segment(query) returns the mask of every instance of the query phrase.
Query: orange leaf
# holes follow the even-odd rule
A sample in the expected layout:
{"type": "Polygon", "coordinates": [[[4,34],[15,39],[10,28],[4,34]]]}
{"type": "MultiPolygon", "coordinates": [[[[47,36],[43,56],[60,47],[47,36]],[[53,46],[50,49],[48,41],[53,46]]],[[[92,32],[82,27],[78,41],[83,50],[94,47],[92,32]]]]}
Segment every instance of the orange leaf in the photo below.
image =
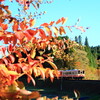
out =
{"type": "Polygon", "coordinates": [[[14,21],[14,23],[12,27],[13,31],[17,31],[18,29],[18,22],[16,21],[14,21]]]}
{"type": "Polygon", "coordinates": [[[20,26],[21,30],[24,30],[28,28],[28,27],[24,21],[20,23],[20,26]]]}
{"type": "Polygon", "coordinates": [[[9,55],[9,57],[11,61],[11,63],[14,63],[15,61],[15,57],[13,55],[9,55]]]}
{"type": "Polygon", "coordinates": [[[6,1],[4,0],[0,0],[0,2],[6,1]]]}
{"type": "Polygon", "coordinates": [[[49,72],[50,68],[46,68],[45,73],[45,77],[48,78],[49,76],[49,72]]]}
{"type": "Polygon", "coordinates": [[[17,54],[15,55],[20,58],[22,57],[22,56],[21,52],[16,50],[17,51],[12,52],[17,54]]]}
{"type": "Polygon", "coordinates": [[[46,36],[45,32],[41,29],[39,29],[39,36],[43,39],[47,38],[46,37],[46,36]]]}
{"type": "Polygon", "coordinates": [[[54,70],[53,73],[54,76],[58,78],[60,77],[60,71],[56,70],[54,70]]]}
{"type": "Polygon", "coordinates": [[[37,31],[29,29],[29,30],[26,31],[32,36],[36,35],[37,31]]]}
{"type": "Polygon", "coordinates": [[[49,26],[49,24],[48,23],[44,23],[39,26],[49,26]]]}
{"type": "Polygon", "coordinates": [[[35,81],[31,75],[27,74],[27,76],[31,79],[34,86],[35,86],[36,82],[35,84],[35,81]]]}
{"type": "Polygon", "coordinates": [[[2,26],[1,26],[3,30],[7,30],[8,26],[8,24],[2,24],[2,26]]]}
{"type": "Polygon", "coordinates": [[[61,20],[62,20],[62,24],[63,24],[69,19],[67,18],[62,17],[61,20]]]}
{"type": "Polygon", "coordinates": [[[11,43],[8,47],[8,52],[11,52],[13,49],[13,47],[11,43]]]}
{"type": "Polygon", "coordinates": [[[58,24],[63,20],[59,19],[58,19],[56,23],[57,24],[58,24]]]}
{"type": "Polygon", "coordinates": [[[52,26],[55,22],[56,21],[51,21],[49,25],[52,26]]]}
{"type": "Polygon", "coordinates": [[[49,72],[50,78],[52,83],[54,78],[53,71],[51,70],[49,70],[49,72]]]}
{"type": "Polygon", "coordinates": [[[3,55],[5,55],[6,49],[5,47],[2,47],[0,50],[1,51],[3,55]]]}
{"type": "Polygon", "coordinates": [[[11,40],[14,46],[17,42],[17,39],[15,35],[15,33],[11,38],[11,40]]]}
{"type": "Polygon", "coordinates": [[[33,36],[27,31],[23,34],[26,36],[26,37],[29,42],[31,40],[33,36]]]}
{"type": "Polygon", "coordinates": [[[2,59],[7,66],[9,62],[8,63],[8,58],[2,58],[2,59]]]}
{"type": "Polygon", "coordinates": [[[17,31],[15,34],[15,36],[18,38],[16,39],[22,40],[24,36],[24,33],[21,31],[17,31]]]}
{"type": "Polygon", "coordinates": [[[7,44],[8,44],[8,37],[3,37],[4,43],[7,44]]]}
{"type": "Polygon", "coordinates": [[[62,33],[66,33],[63,27],[61,26],[59,29],[60,34],[62,35],[62,33]]]}
{"type": "Polygon", "coordinates": [[[29,21],[30,27],[31,27],[35,25],[35,19],[30,19],[30,23],[29,21]]]}

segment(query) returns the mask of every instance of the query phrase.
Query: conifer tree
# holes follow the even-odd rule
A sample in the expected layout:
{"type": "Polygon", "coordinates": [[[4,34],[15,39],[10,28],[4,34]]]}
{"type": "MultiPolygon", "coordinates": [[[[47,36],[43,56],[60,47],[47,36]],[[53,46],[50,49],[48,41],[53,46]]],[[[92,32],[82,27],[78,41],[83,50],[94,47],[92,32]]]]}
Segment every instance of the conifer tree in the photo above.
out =
{"type": "Polygon", "coordinates": [[[78,39],[80,46],[82,43],[82,39],[81,35],[79,35],[78,39]]]}
{"type": "Polygon", "coordinates": [[[88,47],[89,47],[88,38],[86,36],[84,45],[88,47]]]}
{"type": "Polygon", "coordinates": [[[76,35],[75,37],[75,42],[79,43],[78,42],[78,39],[76,35]]]}

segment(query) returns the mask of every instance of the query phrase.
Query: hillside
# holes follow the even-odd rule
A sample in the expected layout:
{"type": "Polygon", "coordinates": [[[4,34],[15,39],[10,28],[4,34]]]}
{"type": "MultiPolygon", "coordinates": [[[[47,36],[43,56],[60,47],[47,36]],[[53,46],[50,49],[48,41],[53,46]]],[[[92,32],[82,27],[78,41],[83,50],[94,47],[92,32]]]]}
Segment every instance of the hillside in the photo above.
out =
{"type": "MultiPolygon", "coordinates": [[[[74,42],[76,41],[71,41],[67,36],[67,38],[66,42],[68,39],[69,43],[68,41],[67,45],[68,48],[64,50],[62,49],[57,49],[53,50],[52,55],[53,55],[55,64],[57,65],[59,69],[83,69],[85,70],[86,78],[87,79],[97,80],[100,79],[99,70],[96,68],[98,68],[97,57],[98,56],[95,56],[91,50],[92,49],[88,46],[84,46],[81,44],[74,42]],[[68,46],[71,45],[70,49],[68,46]]],[[[64,39],[65,37],[57,39],[60,41],[64,41],[64,39]]]]}

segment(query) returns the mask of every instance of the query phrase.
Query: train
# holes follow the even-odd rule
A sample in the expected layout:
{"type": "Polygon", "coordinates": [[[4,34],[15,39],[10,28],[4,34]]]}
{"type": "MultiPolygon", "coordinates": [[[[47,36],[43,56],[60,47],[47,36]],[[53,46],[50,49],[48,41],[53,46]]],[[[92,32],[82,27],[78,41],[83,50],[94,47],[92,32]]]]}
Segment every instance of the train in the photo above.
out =
{"type": "Polygon", "coordinates": [[[70,70],[59,70],[59,72],[60,76],[59,74],[60,78],[72,79],[79,80],[83,80],[81,79],[85,78],[85,71],[82,69],[74,69],[70,70]]]}

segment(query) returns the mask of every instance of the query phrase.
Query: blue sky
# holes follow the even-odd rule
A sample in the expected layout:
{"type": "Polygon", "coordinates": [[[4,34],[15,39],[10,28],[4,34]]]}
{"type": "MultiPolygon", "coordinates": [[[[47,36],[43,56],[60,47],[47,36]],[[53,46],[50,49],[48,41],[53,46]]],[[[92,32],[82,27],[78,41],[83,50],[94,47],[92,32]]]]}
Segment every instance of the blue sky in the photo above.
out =
{"type": "Polygon", "coordinates": [[[77,30],[73,30],[73,33],[70,33],[67,29],[66,31],[68,36],[72,39],[74,39],[75,36],[81,35],[83,40],[83,44],[84,42],[84,40],[86,36],[88,37],[89,45],[92,46],[92,45],[95,46],[100,45],[100,36],[99,38],[100,34],[100,0],[55,0],[54,3],[51,4],[46,6],[47,7],[43,7],[47,10],[47,14],[40,20],[47,21],[45,20],[49,21],[52,20],[56,20],[60,18],[61,17],[68,17],[67,25],[71,25],[75,24],[75,23],[79,17],[80,19],[80,23],[78,25],[85,27],[89,27],[91,28],[84,33],[82,35],[81,32],[77,30]]]}
{"type": "MultiPolygon", "coordinates": [[[[38,25],[39,25],[45,22],[49,23],[51,21],[57,21],[59,18],[64,17],[68,17],[68,20],[66,24],[64,25],[74,25],[77,21],[78,17],[80,19],[80,23],[77,25],[85,27],[90,27],[90,29],[86,30],[86,32],[81,34],[81,32],[79,30],[73,29],[73,33],[71,33],[67,28],[66,31],[66,36],[67,34],[70,38],[70,39],[74,40],[74,37],[77,36],[81,35],[82,37],[83,43],[84,45],[84,41],[86,36],[88,37],[89,45],[92,46],[96,46],[100,45],[100,41],[99,37],[100,31],[100,27],[99,29],[100,25],[100,0],[54,0],[54,2],[50,4],[44,4],[40,5],[40,9],[36,12],[44,11],[48,12],[40,17],[42,18],[40,18],[36,19],[37,26],[38,25]]],[[[17,5],[15,4],[9,4],[10,6],[11,11],[12,9],[13,14],[17,14],[17,8],[16,10],[17,5]]],[[[30,11],[34,12],[35,10],[34,8],[30,11]]],[[[8,1],[7,4],[8,6],[8,1]]],[[[49,1],[51,0],[47,0],[49,1]]]]}

